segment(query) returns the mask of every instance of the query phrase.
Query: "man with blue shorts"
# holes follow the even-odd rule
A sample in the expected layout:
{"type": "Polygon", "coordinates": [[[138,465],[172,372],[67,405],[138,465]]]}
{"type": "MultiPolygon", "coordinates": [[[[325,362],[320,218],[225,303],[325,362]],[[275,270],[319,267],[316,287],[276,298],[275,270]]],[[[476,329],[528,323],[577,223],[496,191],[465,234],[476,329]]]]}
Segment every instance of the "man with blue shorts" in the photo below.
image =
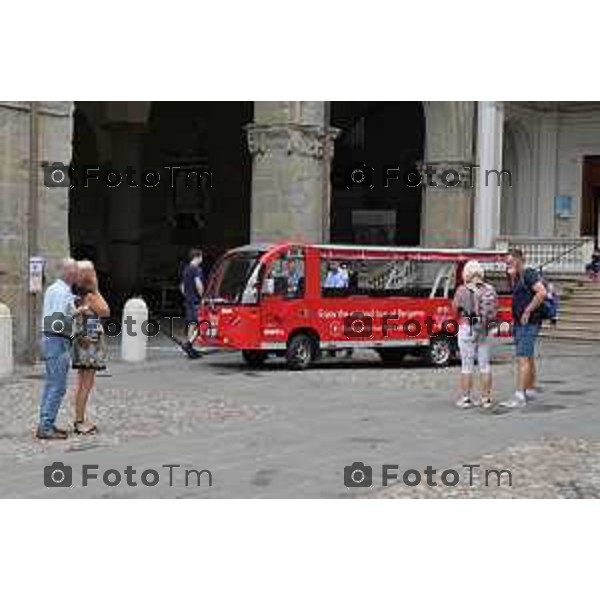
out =
{"type": "Polygon", "coordinates": [[[546,296],[546,289],[537,270],[530,268],[526,268],[522,251],[516,249],[511,251],[508,261],[508,270],[512,283],[513,334],[517,361],[517,389],[513,398],[500,404],[508,408],[523,408],[535,394],[536,369],[535,362],[535,349],[542,319],[539,310],[546,296]]]}

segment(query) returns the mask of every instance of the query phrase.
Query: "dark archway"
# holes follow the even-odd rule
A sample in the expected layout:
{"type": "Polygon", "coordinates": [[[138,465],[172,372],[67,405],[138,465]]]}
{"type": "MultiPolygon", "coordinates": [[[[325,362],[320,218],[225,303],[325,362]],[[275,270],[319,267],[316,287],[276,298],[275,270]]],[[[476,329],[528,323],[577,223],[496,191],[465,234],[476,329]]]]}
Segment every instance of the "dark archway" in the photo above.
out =
{"type": "Polygon", "coordinates": [[[424,157],[425,120],[422,102],[331,102],[331,126],[341,129],[336,141],[332,174],[331,241],[341,243],[382,244],[387,245],[418,245],[420,241],[421,217],[421,186],[409,187],[404,181],[404,175],[415,168],[424,157]],[[356,184],[348,179],[353,167],[362,162],[372,169],[372,173],[363,184],[356,184]],[[400,169],[389,174],[400,177],[396,181],[390,180],[386,188],[385,171],[387,167],[400,169]]]}
{"type": "Polygon", "coordinates": [[[204,248],[208,264],[229,248],[246,243],[249,239],[250,219],[251,172],[252,161],[246,143],[244,126],[253,121],[253,102],[153,102],[151,108],[143,146],[143,162],[146,168],[154,168],[169,175],[158,187],[143,189],[143,275],[146,285],[162,285],[162,280],[176,277],[178,265],[184,260],[190,247],[197,246],[204,248]],[[188,179],[186,174],[194,172],[203,173],[200,181],[194,177],[188,179]],[[171,177],[174,167],[182,167],[177,177],[171,177]]]}
{"type": "Polygon", "coordinates": [[[74,117],[73,146],[73,165],[78,171],[87,166],[100,166],[100,176],[86,187],[80,183],[70,192],[69,225],[72,254],[77,258],[88,258],[94,261],[117,311],[126,297],[142,293],[152,309],[163,310],[170,297],[179,303],[177,292],[180,266],[192,245],[205,249],[208,264],[230,247],[248,243],[250,223],[251,157],[247,148],[244,126],[253,120],[253,102],[163,102],[141,103],[77,102],[74,117]],[[136,186],[128,187],[124,181],[116,187],[107,185],[102,179],[103,169],[113,168],[121,172],[130,167],[134,168],[136,186]],[[141,181],[148,169],[160,173],[160,183],[155,187],[149,187],[141,181]],[[190,170],[209,173],[199,186],[193,177],[186,177],[190,170]],[[171,177],[175,167],[180,167],[183,176],[171,177]]]}
{"type": "MultiPolygon", "coordinates": [[[[88,187],[83,186],[81,182],[77,180],[71,183],[75,186],[69,189],[69,235],[72,256],[78,260],[88,259],[98,263],[101,247],[103,243],[104,207],[94,182],[88,187]]],[[[99,161],[96,132],[88,116],[76,101],[73,119],[73,139],[71,167],[78,173],[86,166],[97,165],[99,161]]]]}

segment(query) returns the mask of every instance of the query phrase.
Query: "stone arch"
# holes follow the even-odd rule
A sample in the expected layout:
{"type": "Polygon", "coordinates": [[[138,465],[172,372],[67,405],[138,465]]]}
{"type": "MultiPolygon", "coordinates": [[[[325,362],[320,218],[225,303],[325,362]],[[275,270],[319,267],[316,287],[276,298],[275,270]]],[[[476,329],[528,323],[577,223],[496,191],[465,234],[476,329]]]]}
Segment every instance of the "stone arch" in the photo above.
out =
{"type": "Polygon", "coordinates": [[[511,115],[504,121],[503,144],[503,169],[508,170],[510,174],[510,186],[504,178],[501,194],[501,234],[506,235],[526,235],[532,233],[535,220],[535,216],[533,212],[535,209],[532,166],[533,152],[531,137],[525,125],[518,117],[511,115]]]}

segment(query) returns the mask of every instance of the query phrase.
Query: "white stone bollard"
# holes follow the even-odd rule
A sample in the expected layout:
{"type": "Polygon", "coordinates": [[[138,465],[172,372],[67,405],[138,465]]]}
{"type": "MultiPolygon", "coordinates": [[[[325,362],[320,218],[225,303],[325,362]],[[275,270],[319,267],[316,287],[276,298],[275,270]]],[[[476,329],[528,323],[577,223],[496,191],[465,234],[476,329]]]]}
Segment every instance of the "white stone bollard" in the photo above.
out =
{"type": "Polygon", "coordinates": [[[131,298],[126,303],[124,307],[121,334],[122,341],[121,346],[121,359],[128,362],[141,362],[146,359],[147,339],[148,339],[147,322],[145,327],[146,335],[142,330],[142,324],[148,320],[148,311],[147,306],[143,299],[139,298],[131,298]]]}
{"type": "Polygon", "coordinates": [[[10,375],[13,371],[13,342],[12,319],[10,309],[4,304],[0,302],[0,378],[10,375]]]}

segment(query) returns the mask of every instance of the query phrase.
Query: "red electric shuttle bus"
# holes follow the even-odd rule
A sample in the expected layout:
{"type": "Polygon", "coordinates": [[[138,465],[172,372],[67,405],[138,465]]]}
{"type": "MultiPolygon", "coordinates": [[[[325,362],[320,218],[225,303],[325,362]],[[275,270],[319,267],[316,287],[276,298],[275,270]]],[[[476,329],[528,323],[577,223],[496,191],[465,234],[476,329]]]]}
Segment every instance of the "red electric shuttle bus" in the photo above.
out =
{"type": "Polygon", "coordinates": [[[291,369],[304,369],[319,357],[322,351],[367,348],[376,350],[384,362],[396,362],[409,353],[422,355],[433,365],[444,366],[456,356],[457,348],[454,314],[451,301],[464,264],[472,258],[484,263],[486,277],[498,288],[500,309],[498,321],[510,323],[510,300],[505,267],[506,253],[465,249],[435,249],[338,245],[308,245],[288,242],[275,244],[255,244],[236,248],[226,253],[212,271],[198,316],[199,326],[198,343],[204,346],[241,350],[245,361],[252,365],[260,365],[270,356],[283,356],[291,369]]]}

